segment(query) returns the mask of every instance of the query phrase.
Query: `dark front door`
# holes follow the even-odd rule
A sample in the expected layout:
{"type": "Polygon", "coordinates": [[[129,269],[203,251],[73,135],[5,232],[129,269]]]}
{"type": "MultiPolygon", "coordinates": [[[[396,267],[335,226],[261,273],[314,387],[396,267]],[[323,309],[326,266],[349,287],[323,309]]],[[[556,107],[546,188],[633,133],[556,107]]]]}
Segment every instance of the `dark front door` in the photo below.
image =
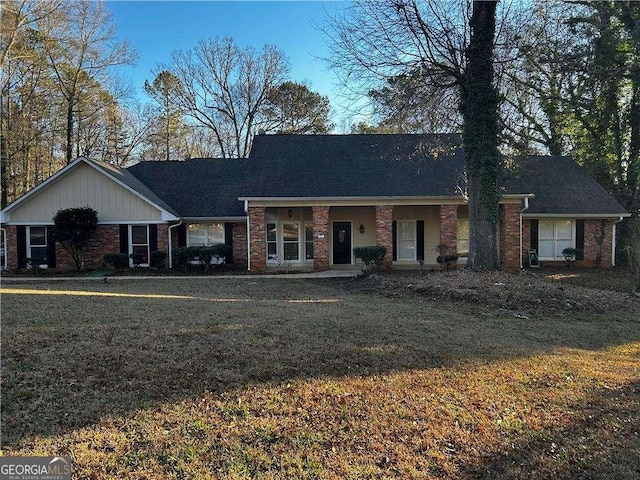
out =
{"type": "Polygon", "coordinates": [[[351,264],[351,222],[333,222],[333,264],[351,264]]]}

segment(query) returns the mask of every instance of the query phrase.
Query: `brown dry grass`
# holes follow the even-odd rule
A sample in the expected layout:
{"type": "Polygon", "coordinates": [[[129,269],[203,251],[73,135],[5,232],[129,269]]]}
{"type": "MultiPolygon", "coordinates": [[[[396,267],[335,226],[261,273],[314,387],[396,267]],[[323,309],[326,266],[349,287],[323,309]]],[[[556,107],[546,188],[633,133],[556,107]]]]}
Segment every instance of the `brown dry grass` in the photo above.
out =
{"type": "Polygon", "coordinates": [[[266,478],[452,478],[632,478],[640,476],[640,322],[637,311],[604,313],[567,312],[551,317],[518,318],[496,307],[441,305],[411,292],[390,297],[362,291],[355,280],[226,279],[209,278],[200,280],[126,280],[106,284],[77,282],[7,285],[2,288],[2,444],[4,455],[71,454],[77,478],[266,478]]]}

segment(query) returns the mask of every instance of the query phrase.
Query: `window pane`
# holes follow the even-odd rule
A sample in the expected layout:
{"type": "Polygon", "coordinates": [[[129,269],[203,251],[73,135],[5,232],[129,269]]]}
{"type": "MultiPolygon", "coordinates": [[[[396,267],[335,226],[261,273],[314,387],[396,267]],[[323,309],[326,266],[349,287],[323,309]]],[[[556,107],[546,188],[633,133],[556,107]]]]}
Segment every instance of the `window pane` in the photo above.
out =
{"type": "Polygon", "coordinates": [[[297,241],[299,237],[298,227],[298,223],[283,223],[283,239],[286,243],[286,241],[297,241]]]}
{"type": "Polygon", "coordinates": [[[546,239],[554,239],[554,224],[553,220],[539,220],[539,240],[546,239]]]}
{"type": "Polygon", "coordinates": [[[469,237],[469,226],[468,219],[464,218],[463,220],[459,218],[457,222],[457,253],[468,253],[469,237]]]}
{"type": "Polygon", "coordinates": [[[131,227],[132,238],[131,241],[132,245],[145,245],[148,243],[147,238],[147,225],[140,226],[142,225],[135,226],[135,225],[131,227]]]}
{"type": "Polygon", "coordinates": [[[415,239],[415,222],[409,221],[399,221],[398,224],[398,241],[411,241],[415,239]]]}
{"type": "Polygon", "coordinates": [[[271,241],[275,242],[277,237],[276,223],[268,223],[267,226],[267,241],[271,241]]]}
{"type": "Polygon", "coordinates": [[[219,244],[224,243],[224,223],[215,223],[208,225],[208,245],[219,244]]]}
{"type": "Polygon", "coordinates": [[[46,246],[46,227],[30,227],[29,232],[30,230],[30,246],[46,246]]]}
{"type": "Polygon", "coordinates": [[[299,259],[298,252],[298,244],[299,243],[296,242],[292,243],[285,243],[284,246],[284,256],[285,260],[297,260],[299,259]]]}
{"type": "Polygon", "coordinates": [[[556,256],[558,257],[562,257],[562,251],[566,248],[571,248],[572,246],[572,241],[570,240],[558,240],[557,243],[557,247],[556,256]]]}
{"type": "Polygon", "coordinates": [[[415,245],[413,243],[405,242],[398,242],[398,258],[403,259],[414,259],[415,257],[414,253],[415,249],[415,245]]]}
{"type": "Polygon", "coordinates": [[[313,224],[311,223],[305,223],[305,239],[308,243],[313,241],[313,224]]]}
{"type": "Polygon", "coordinates": [[[149,263],[148,254],[148,247],[146,246],[133,246],[132,249],[132,253],[135,254],[139,254],[143,257],[141,263],[143,264],[147,264],[149,263]]]}
{"type": "Polygon", "coordinates": [[[309,260],[314,258],[313,242],[309,242],[305,242],[305,258],[309,260]]]}
{"type": "Polygon", "coordinates": [[[538,245],[539,250],[537,255],[541,258],[554,258],[553,245],[553,240],[544,240],[540,239],[538,245]]]}
{"type": "Polygon", "coordinates": [[[556,239],[572,239],[572,221],[567,220],[556,221],[556,239]]]}
{"type": "Polygon", "coordinates": [[[206,240],[204,227],[199,224],[188,224],[188,245],[193,246],[204,246],[206,240]]]}
{"type": "Polygon", "coordinates": [[[33,261],[34,261],[36,265],[47,265],[47,247],[31,247],[31,257],[33,261]]]}

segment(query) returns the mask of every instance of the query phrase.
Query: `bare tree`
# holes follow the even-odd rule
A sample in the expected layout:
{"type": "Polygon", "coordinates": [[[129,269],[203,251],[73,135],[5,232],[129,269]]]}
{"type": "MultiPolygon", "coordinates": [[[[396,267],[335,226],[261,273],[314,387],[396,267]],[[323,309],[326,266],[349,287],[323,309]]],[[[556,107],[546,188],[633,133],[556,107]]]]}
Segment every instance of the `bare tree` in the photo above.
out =
{"type": "Polygon", "coordinates": [[[496,17],[506,15],[506,10],[498,13],[496,1],[442,1],[438,2],[411,0],[360,0],[353,3],[343,14],[332,21],[328,32],[333,42],[332,64],[345,83],[355,85],[356,89],[367,91],[389,78],[419,70],[425,83],[430,87],[453,91],[460,99],[459,109],[463,120],[470,217],[470,248],[468,267],[476,269],[492,269],[498,266],[496,235],[498,216],[499,125],[497,119],[499,101],[494,78],[495,49],[502,46],[495,41],[502,38],[496,31],[496,17]]]}
{"type": "Polygon", "coordinates": [[[288,63],[283,52],[271,45],[266,45],[259,51],[251,47],[241,48],[235,44],[231,38],[201,40],[196,47],[190,50],[173,52],[171,65],[166,68],[178,78],[182,85],[182,89],[175,99],[175,105],[201,125],[211,130],[215,136],[221,157],[244,157],[248,155],[255,130],[261,123],[261,110],[270,90],[284,81],[288,71],[288,63]]]}
{"type": "MultiPolygon", "coordinates": [[[[103,1],[78,0],[65,2],[66,21],[53,29],[53,33],[46,43],[47,52],[53,74],[58,88],[65,101],[66,119],[66,138],[65,153],[67,164],[73,159],[73,144],[74,120],[83,121],[95,114],[97,110],[86,112],[78,111],[77,107],[83,90],[92,88],[92,84],[109,88],[111,101],[116,101],[128,93],[118,84],[113,67],[132,63],[137,55],[126,42],[116,40],[115,26],[103,1]]],[[[98,110],[110,104],[98,105],[98,110]]]]}

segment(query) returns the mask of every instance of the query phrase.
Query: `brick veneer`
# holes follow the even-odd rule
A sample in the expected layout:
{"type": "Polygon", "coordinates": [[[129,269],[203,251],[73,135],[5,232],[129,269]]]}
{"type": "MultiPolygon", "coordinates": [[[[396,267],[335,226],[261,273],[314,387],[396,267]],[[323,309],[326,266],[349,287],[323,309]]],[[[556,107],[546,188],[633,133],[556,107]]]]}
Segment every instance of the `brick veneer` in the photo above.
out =
{"type": "Polygon", "coordinates": [[[267,270],[266,262],[266,207],[248,207],[249,222],[250,248],[250,272],[262,273],[267,270]]]}
{"type": "Polygon", "coordinates": [[[512,271],[520,268],[520,204],[503,204],[500,208],[500,257],[503,270],[512,271]]]}
{"type": "Polygon", "coordinates": [[[528,253],[531,248],[531,219],[522,219],[522,246],[521,257],[524,262],[524,259],[528,258],[528,253]]]}
{"type": "Polygon", "coordinates": [[[584,233],[584,258],[583,265],[586,267],[607,268],[612,266],[612,234],[613,226],[611,221],[602,219],[604,220],[585,220],[584,233]]]}
{"type": "MultiPolygon", "coordinates": [[[[103,268],[103,256],[107,253],[117,253],[120,251],[119,240],[119,225],[98,225],[95,235],[90,241],[84,252],[85,264],[85,268],[103,268]]],[[[56,270],[72,270],[76,268],[74,263],[70,255],[60,243],[56,243],[56,270]]]]}
{"type": "Polygon", "coordinates": [[[5,255],[7,255],[7,270],[14,270],[18,268],[18,260],[19,262],[17,251],[17,226],[13,225],[5,226],[6,234],[6,249],[5,255]]]}
{"type": "Polygon", "coordinates": [[[455,254],[457,251],[457,217],[458,205],[441,205],[440,208],[440,237],[439,235],[440,244],[446,245],[448,254],[455,254]]]}
{"type": "Polygon", "coordinates": [[[233,255],[234,265],[243,266],[246,268],[247,264],[247,231],[246,222],[233,223],[232,236],[233,234],[233,255]]]}
{"type": "Polygon", "coordinates": [[[392,230],[393,212],[393,206],[386,205],[384,206],[376,206],[376,244],[382,246],[386,247],[387,251],[382,264],[382,270],[390,270],[392,266],[393,252],[392,230]]]}
{"type": "Polygon", "coordinates": [[[329,206],[312,206],[313,230],[314,265],[314,270],[321,271],[329,270],[329,206]]]}

